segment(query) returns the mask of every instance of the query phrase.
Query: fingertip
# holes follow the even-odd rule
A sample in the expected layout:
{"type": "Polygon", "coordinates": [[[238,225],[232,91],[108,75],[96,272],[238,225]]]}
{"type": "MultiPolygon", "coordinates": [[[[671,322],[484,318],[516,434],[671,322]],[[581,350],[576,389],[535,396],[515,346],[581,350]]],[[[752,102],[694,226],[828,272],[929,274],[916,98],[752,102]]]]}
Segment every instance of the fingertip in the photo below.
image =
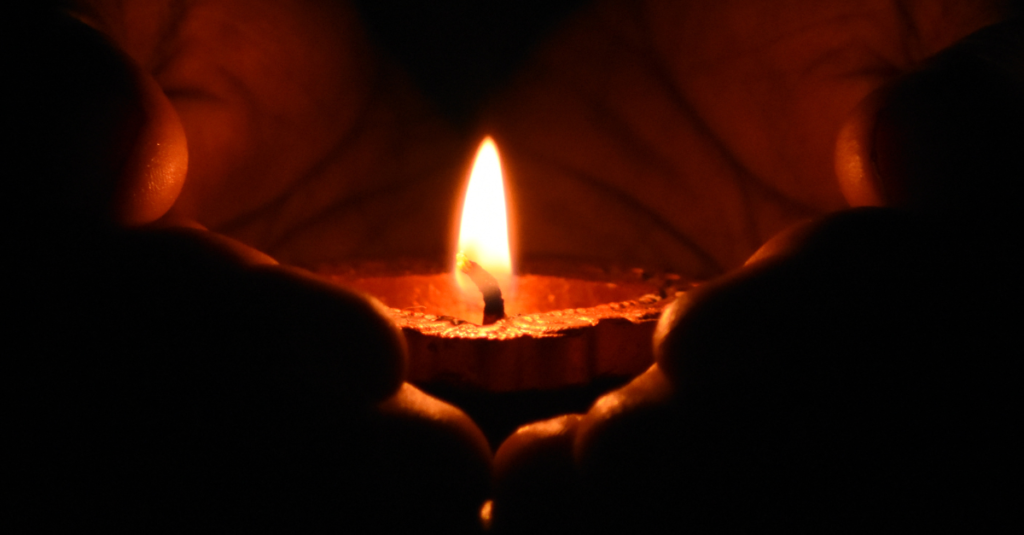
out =
{"type": "Polygon", "coordinates": [[[578,427],[584,415],[568,414],[523,426],[503,442],[495,455],[494,468],[494,496],[491,509],[490,532],[495,534],[528,533],[566,533],[582,529],[583,513],[573,455],[573,444],[578,427]]]}
{"type": "Polygon", "coordinates": [[[345,406],[365,406],[385,399],[398,389],[406,372],[407,351],[403,334],[380,303],[297,268],[279,265],[272,257],[225,236],[193,228],[178,227],[124,232],[112,241],[99,266],[87,265],[82,269],[96,269],[110,287],[108,298],[117,293],[130,301],[139,314],[125,319],[153,336],[145,344],[169,347],[174,358],[195,359],[204,366],[221,368],[241,383],[243,375],[286,390],[290,388],[335,400],[345,406]]]}
{"type": "Polygon", "coordinates": [[[874,158],[874,143],[878,112],[885,104],[889,94],[888,88],[881,88],[871,93],[856,106],[841,128],[837,137],[834,161],[836,175],[841,192],[850,207],[873,206],[885,206],[885,201],[874,158]]]}
{"type": "Polygon", "coordinates": [[[470,462],[490,466],[493,458],[489,444],[479,427],[460,408],[427,394],[409,383],[403,382],[394,394],[381,403],[380,409],[383,414],[401,418],[411,417],[415,418],[424,417],[434,429],[450,435],[467,448],[470,453],[467,458],[470,462]]]}
{"type": "Polygon", "coordinates": [[[377,301],[329,282],[299,268],[261,265],[253,267],[251,275],[256,309],[252,313],[255,317],[254,329],[265,344],[264,349],[287,359],[281,363],[300,379],[332,396],[355,400],[380,401],[396,392],[404,379],[407,367],[407,349],[403,333],[388,316],[385,308],[377,301]]]}
{"type": "Polygon", "coordinates": [[[499,487],[511,478],[522,478],[521,470],[525,467],[552,462],[571,461],[571,447],[583,415],[577,414],[568,414],[545,420],[531,423],[520,427],[502,443],[495,455],[495,477],[499,487]]]}
{"type": "Polygon", "coordinates": [[[593,457],[606,455],[615,449],[616,443],[634,443],[644,435],[657,432],[662,422],[658,422],[660,410],[669,407],[677,391],[669,378],[656,363],[625,386],[600,397],[576,425],[574,444],[574,456],[578,465],[585,469],[601,465],[593,461],[593,457]],[[602,452],[605,446],[610,446],[611,450],[602,452]]]}
{"type": "Polygon", "coordinates": [[[795,254],[801,245],[815,229],[815,221],[809,219],[791,225],[768,240],[744,262],[743,266],[745,267],[771,259],[795,254]]]}
{"type": "Polygon", "coordinates": [[[661,372],[678,385],[711,380],[711,377],[696,377],[709,366],[714,367],[724,355],[742,354],[758,347],[762,340],[758,338],[787,302],[776,279],[778,261],[764,261],[753,265],[745,266],[687,292],[665,310],[655,330],[654,345],[655,360],[661,372]]]}
{"type": "Polygon", "coordinates": [[[692,303],[692,296],[690,291],[681,295],[663,311],[656,326],[653,340],[655,359],[656,364],[663,370],[671,375],[677,373],[678,364],[677,351],[678,338],[681,334],[679,325],[685,316],[692,303]]]}
{"type": "Polygon", "coordinates": [[[155,81],[99,31],[72,16],[58,12],[36,12],[25,20],[17,37],[21,51],[11,67],[14,95],[7,95],[13,111],[9,128],[17,133],[11,158],[4,164],[20,182],[16,186],[23,189],[8,212],[24,214],[37,225],[55,229],[135,226],[156,220],[172,206],[184,181],[187,167],[187,148],[180,120],[155,81]]]}
{"type": "Polygon", "coordinates": [[[136,226],[152,222],[164,216],[175,202],[184,184],[188,167],[188,151],[184,128],[176,111],[162,90],[148,73],[144,72],[129,58],[125,57],[136,77],[146,121],[122,170],[114,201],[114,218],[117,223],[124,226],[136,226]]]}
{"type": "Polygon", "coordinates": [[[883,206],[898,207],[970,223],[1003,221],[1016,199],[1016,178],[1024,172],[1024,158],[1020,158],[1020,148],[1024,142],[1024,67],[1024,19],[1018,18],[984,28],[926,61],[920,68],[875,91],[863,100],[837,136],[835,170],[841,187],[851,206],[883,206]]]}
{"type": "Polygon", "coordinates": [[[490,488],[492,461],[491,450],[482,432],[464,412],[450,404],[428,395],[408,383],[403,383],[397,392],[379,405],[377,413],[382,417],[376,436],[374,458],[379,459],[372,493],[380,495],[383,503],[392,503],[391,516],[380,523],[384,533],[403,533],[417,531],[432,533],[480,533],[480,512],[490,488]]]}
{"type": "Polygon", "coordinates": [[[679,489],[691,482],[680,468],[694,461],[692,452],[685,449],[685,437],[691,430],[682,419],[681,407],[676,389],[656,364],[626,386],[599,399],[579,423],[573,446],[573,456],[581,487],[588,523],[599,533],[617,533],[621,532],[654,533],[683,525],[682,513],[689,505],[679,489]]]}

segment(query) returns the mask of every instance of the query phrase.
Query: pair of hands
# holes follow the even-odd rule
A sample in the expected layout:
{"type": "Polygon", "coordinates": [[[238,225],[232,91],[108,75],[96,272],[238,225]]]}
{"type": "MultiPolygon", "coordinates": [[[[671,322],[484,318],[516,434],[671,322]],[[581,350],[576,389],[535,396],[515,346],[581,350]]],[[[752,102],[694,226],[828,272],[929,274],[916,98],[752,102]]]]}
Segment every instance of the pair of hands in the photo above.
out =
{"type": "MultiPolygon", "coordinates": [[[[169,347],[160,380],[186,372],[177,385],[206,384],[207,393],[237,382],[237,368],[213,358],[185,366],[170,363],[183,354],[219,354],[211,348],[245,348],[270,366],[245,380],[254,385],[279,384],[281,355],[309,355],[310,368],[284,373],[299,377],[278,399],[302,399],[305,385],[329,377],[326,398],[348,397],[330,405],[362,436],[339,449],[368,455],[372,444],[398,444],[364,430],[389,420],[373,405],[397,389],[402,377],[397,339],[364,302],[294,273],[271,267],[261,254],[200,231],[112,232],[109,221],[134,224],[153,220],[176,199],[178,212],[307,267],[358,251],[371,255],[433,255],[443,251],[462,142],[404,88],[385,82],[392,75],[366,51],[352,11],[339,3],[232,3],[224,0],[173,11],[168,6],[90,2],[96,21],[144,68],[153,74],[181,117],[189,147],[189,177],[179,198],[182,174],[155,191],[146,175],[105,171],[98,175],[128,177],[92,196],[66,195],[42,245],[25,245],[43,269],[31,275],[35,281],[55,281],[69,262],[102,282],[87,293],[75,284],[47,283],[58,302],[107,303],[112,290],[121,306],[115,314],[90,315],[89,306],[75,307],[62,324],[92,317],[122,333],[125,318],[140,333],[124,347],[169,347]],[[325,371],[317,349],[358,345],[345,370],[325,371]],[[368,327],[341,334],[321,322],[336,316],[368,327]],[[153,322],[131,304],[170,303],[153,322]],[[292,337],[281,325],[310,328],[324,342],[292,337]],[[137,211],[139,191],[153,194],[152,209],[137,211]],[[207,361],[223,367],[197,383],[207,361]],[[266,337],[255,343],[244,336],[255,331],[266,337]]],[[[523,252],[666,265],[695,276],[709,276],[737,266],[762,241],[794,221],[842,207],[841,190],[831,178],[834,136],[847,113],[866,95],[922,59],[999,17],[988,5],[887,5],[863,12],[836,5],[758,7],[740,2],[712,8],[669,2],[610,2],[582,16],[542,53],[525,77],[490,107],[485,120],[506,148],[521,210],[523,252]]],[[[665,363],[702,352],[683,343],[681,350],[662,350],[658,368],[594,408],[574,451],[574,466],[626,467],[604,481],[587,480],[593,495],[638,482],[651,489],[694,473],[673,468],[660,478],[621,460],[647,448],[627,423],[647,406],[676,415],[683,401],[666,402],[683,387],[734,392],[731,380],[683,382],[694,375],[665,363]]],[[[802,324],[791,307],[739,321],[746,307],[772,269],[753,266],[704,289],[680,318],[701,318],[701,303],[721,303],[723,320],[698,327],[667,323],[659,348],[676,333],[705,333],[704,354],[743,355],[750,347],[710,351],[737,325],[802,324]],[[731,309],[722,293],[739,295],[731,309]]],[[[486,477],[486,459],[466,422],[445,426],[421,423],[434,405],[421,397],[419,406],[405,401],[407,420],[392,429],[414,429],[416,422],[459,447],[435,450],[461,452],[453,470],[427,470],[428,462],[407,465],[425,481],[456,481],[466,497],[448,501],[465,505],[484,494],[472,487],[486,477]]],[[[661,415],[640,426],[659,437],[652,464],[695,457],[678,448],[680,432],[698,425],[661,415]]],[[[785,331],[765,328],[746,337],[770,349],[799,336],[769,337],[785,331]]],[[[840,324],[851,316],[853,294],[827,297],[840,324]]],[[[628,516],[653,496],[643,492],[620,507],[591,508],[628,516]]],[[[753,432],[738,438],[713,425],[706,435],[731,444],[764,437],[753,432]]],[[[790,277],[792,290],[777,298],[792,302],[808,292],[804,277],[790,277]]],[[[733,460],[702,466],[703,474],[717,474],[733,460]]],[[[499,453],[498,474],[532,474],[526,469],[505,470],[499,453]]],[[[813,274],[832,264],[825,260],[802,272],[813,274]]],[[[109,329],[96,331],[92,340],[111,340],[109,329]]],[[[681,495],[664,491],[666,509],[681,495]]],[[[379,489],[402,487],[383,476],[379,489]]],[[[867,256],[888,264],[888,251],[867,256]]],[[[27,211],[44,206],[49,189],[27,211]]],[[[865,293],[889,303],[890,293],[865,293]]],[[[854,191],[880,191],[871,184],[854,191]]]]}
{"type": "Polygon", "coordinates": [[[587,5],[539,46],[513,79],[480,109],[476,132],[453,128],[374,44],[359,20],[359,2],[295,0],[285,2],[220,0],[178,9],[173,2],[139,3],[80,0],[81,8],[161,86],[179,113],[189,141],[190,172],[175,209],[215,231],[228,234],[288,264],[311,268],[343,258],[425,257],[448,263],[449,237],[468,160],[485,133],[496,139],[508,173],[518,259],[571,258],[595,263],[666,269],[703,281],[740,266],[759,246],[789,225],[847,207],[834,176],[835,136],[856,106],[871,93],[972,32],[1007,16],[999,2],[899,1],[854,5],[838,1],[765,5],[744,0],[714,5],[663,0],[621,0],[587,5]]]}

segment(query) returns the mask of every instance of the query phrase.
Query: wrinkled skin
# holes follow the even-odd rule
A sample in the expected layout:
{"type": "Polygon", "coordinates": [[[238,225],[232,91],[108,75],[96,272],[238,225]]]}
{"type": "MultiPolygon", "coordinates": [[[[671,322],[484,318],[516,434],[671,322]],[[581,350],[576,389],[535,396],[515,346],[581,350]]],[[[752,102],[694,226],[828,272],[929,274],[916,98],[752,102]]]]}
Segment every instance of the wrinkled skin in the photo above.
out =
{"type": "MultiPolygon", "coordinates": [[[[486,111],[481,130],[493,133],[506,157],[517,216],[518,241],[522,258],[555,256],[674,270],[703,279],[736,267],[764,241],[796,220],[837,210],[845,205],[833,178],[832,149],[842,121],[865,95],[963,36],[1001,17],[993,2],[683,2],[650,0],[596,3],[561,28],[486,111]]],[[[178,209],[211,228],[232,235],[288,263],[303,265],[356,257],[440,256],[446,253],[454,202],[465,165],[478,138],[452,133],[371,49],[352,8],[344,2],[310,1],[87,2],[99,24],[162,85],[183,118],[193,163],[178,209]]]]}
{"type": "Polygon", "coordinates": [[[566,243],[576,244],[569,254],[625,258],[642,264],[665,265],[701,279],[737,267],[767,239],[795,221],[843,208],[845,204],[833,178],[833,154],[836,132],[853,107],[870,92],[992,19],[984,4],[956,2],[692,2],[650,1],[607,3],[559,36],[495,114],[499,142],[504,140],[523,184],[519,200],[525,246],[541,254],[560,254],[566,243]]]}
{"type": "Polygon", "coordinates": [[[13,37],[13,105],[8,104],[9,129],[20,134],[5,164],[16,194],[5,197],[4,226],[22,230],[5,243],[9,280],[3,297],[10,311],[3,367],[3,415],[10,453],[0,467],[11,495],[5,508],[6,522],[40,532],[90,528],[105,532],[335,532],[402,533],[420,529],[444,533],[478,533],[478,511],[488,491],[491,452],[480,430],[463,412],[404,383],[407,355],[404,337],[377,302],[326,281],[168,211],[185,182],[188,157],[184,128],[160,87],[93,28],[65,15],[29,13],[4,37],[13,37]]]}
{"type": "Polygon", "coordinates": [[[189,140],[190,172],[176,211],[211,228],[235,237],[287,263],[313,267],[322,262],[348,258],[429,257],[445,249],[463,146],[401,77],[370,46],[353,9],[347,2],[305,0],[282,2],[260,0],[196,2],[83,2],[82,11],[153,75],[178,110],[189,140]]]}
{"type": "MultiPolygon", "coordinates": [[[[765,240],[795,221],[843,208],[845,203],[833,176],[833,143],[844,119],[865,96],[969,33],[1001,18],[1001,11],[991,2],[875,2],[849,7],[846,2],[728,3],[650,1],[599,3],[562,28],[502,94],[496,95],[481,120],[507,154],[518,218],[520,253],[526,257],[552,256],[672,269],[702,279],[736,268],[765,240]]],[[[459,173],[475,140],[449,129],[369,47],[349,6],[339,2],[284,2],[110,3],[82,1],[93,22],[156,78],[180,114],[189,143],[190,171],[175,211],[292,263],[307,266],[346,258],[444,255],[459,173]]],[[[610,470],[617,479],[600,480],[619,459],[647,454],[670,463],[689,420],[679,421],[673,396],[684,375],[654,369],[583,420],[571,419],[574,450],[572,458],[589,470],[597,492],[652,481],[654,476],[610,470]]],[[[612,520],[622,520],[637,509],[611,510],[612,520]]]]}
{"type": "Polygon", "coordinates": [[[1014,478],[1005,471],[1020,445],[1006,429],[1021,416],[1012,398],[1019,375],[1001,348],[1014,346],[1012,307],[1021,297],[1013,260],[1020,248],[1020,215],[1012,206],[1019,177],[1024,56],[1019,21],[984,29],[922,64],[921,69],[872,94],[848,123],[834,162],[845,197],[858,204],[882,203],[900,208],[841,212],[787,229],[765,244],[742,266],[679,298],[663,315],[654,339],[658,363],[627,386],[600,398],[585,415],[566,416],[524,427],[497,450],[494,531],[502,533],[558,533],[570,517],[592,533],[659,532],[684,526],[697,532],[952,530],[995,528],[1015,514],[1013,501],[999,490],[1014,478]]]}

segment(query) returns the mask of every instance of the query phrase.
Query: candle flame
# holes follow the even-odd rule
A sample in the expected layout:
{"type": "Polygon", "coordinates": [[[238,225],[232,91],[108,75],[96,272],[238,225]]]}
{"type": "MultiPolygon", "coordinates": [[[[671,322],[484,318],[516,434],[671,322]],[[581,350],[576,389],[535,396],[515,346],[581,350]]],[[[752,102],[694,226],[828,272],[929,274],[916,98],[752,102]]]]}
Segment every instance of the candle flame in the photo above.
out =
{"type": "MultiPolygon", "coordinates": [[[[497,279],[501,288],[505,290],[511,278],[512,269],[510,257],[507,220],[503,178],[499,154],[494,140],[487,136],[482,142],[477,152],[463,203],[458,244],[459,255],[475,262],[497,279]]],[[[456,274],[460,287],[468,293],[475,292],[475,298],[479,300],[479,293],[467,276],[456,267],[456,274]]]]}

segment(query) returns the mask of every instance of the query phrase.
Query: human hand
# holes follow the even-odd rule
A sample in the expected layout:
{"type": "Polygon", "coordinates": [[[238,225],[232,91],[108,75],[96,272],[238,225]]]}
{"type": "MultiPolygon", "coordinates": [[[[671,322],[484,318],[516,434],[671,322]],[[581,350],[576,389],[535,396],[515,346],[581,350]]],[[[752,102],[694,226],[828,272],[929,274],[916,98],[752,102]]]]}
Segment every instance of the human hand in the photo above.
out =
{"type": "MultiPolygon", "coordinates": [[[[530,181],[532,176],[542,179],[514,187],[519,188],[520,208],[527,208],[530,204],[529,200],[533,195],[541,201],[538,205],[546,208],[536,208],[529,216],[520,219],[533,227],[521,233],[526,253],[540,255],[557,252],[564,256],[585,256],[610,252],[609,258],[618,259],[625,257],[638,263],[668,265],[695,276],[714,274],[739,264],[745,256],[766,238],[791,221],[803,216],[817,214],[842,205],[838,187],[830,180],[825,180],[824,176],[830,175],[830,161],[828,156],[821,155],[831,153],[832,140],[842,121],[842,117],[854,106],[857,101],[882,83],[874,83],[872,75],[885,80],[907,66],[897,61],[897,67],[889,74],[879,74],[867,66],[861,70],[851,69],[862,76],[860,85],[856,85],[855,95],[839,90],[835,93],[843,98],[832,99],[830,89],[822,89],[822,84],[814,84],[806,87],[817,87],[819,91],[812,91],[812,98],[805,99],[794,97],[793,101],[797,103],[814,102],[821,104],[832,111],[821,115],[822,119],[828,115],[829,121],[818,122],[816,113],[803,112],[792,115],[806,119],[810,124],[803,133],[804,125],[798,120],[794,135],[780,137],[780,143],[791,150],[778,152],[787,155],[782,163],[786,165],[789,160],[796,162],[793,168],[800,172],[792,174],[809,179],[804,183],[783,187],[790,178],[783,176],[789,169],[784,165],[770,161],[766,164],[753,165],[752,167],[772,171],[767,173],[751,173],[757,179],[768,177],[764,182],[770,186],[776,178],[781,180],[778,188],[783,194],[776,195],[769,186],[767,194],[760,194],[756,187],[739,187],[747,183],[735,173],[719,172],[714,165],[716,161],[737,161],[758,160],[758,156],[764,157],[769,152],[759,148],[744,150],[743,136],[734,132],[741,121],[733,117],[735,111],[729,104],[719,104],[708,106],[697,102],[693,105],[698,109],[705,107],[709,112],[716,111],[726,114],[726,118],[717,122],[726,125],[731,134],[719,136],[733,143],[720,151],[720,159],[705,158],[706,151],[694,150],[689,153],[681,153],[680,160],[694,159],[693,167],[700,172],[668,173],[673,179],[672,184],[677,175],[689,177],[684,183],[688,180],[693,181],[693,191],[700,194],[684,198],[663,188],[656,191],[658,199],[654,203],[649,196],[633,195],[631,191],[624,194],[617,192],[611,196],[604,194],[609,189],[604,187],[608,184],[616,185],[615,181],[623,177],[648,176],[644,173],[634,172],[629,169],[647,169],[643,156],[635,158],[623,157],[624,165],[609,165],[605,162],[595,166],[597,170],[595,179],[589,181],[581,187],[579,185],[573,186],[572,176],[590,176],[585,173],[571,172],[546,172],[541,168],[537,174],[529,173],[536,154],[539,162],[546,152],[557,153],[549,159],[557,164],[536,164],[537,168],[543,167],[572,168],[571,164],[558,166],[557,161],[573,160],[579,153],[589,157],[595,154],[608,156],[613,160],[620,157],[606,150],[607,146],[622,146],[618,143],[609,144],[604,142],[601,132],[608,133],[616,128],[591,128],[591,124],[585,124],[583,128],[576,122],[564,119],[559,113],[572,115],[572,108],[566,108],[569,112],[564,111],[558,104],[542,106],[535,103],[523,106],[529,108],[555,110],[554,114],[545,115],[539,120],[531,122],[531,114],[521,115],[522,121],[531,127],[517,128],[513,126],[502,126],[502,121],[515,123],[518,119],[513,106],[510,112],[502,103],[495,104],[491,122],[500,133],[504,129],[505,133],[500,136],[498,141],[509,140],[514,148],[505,151],[507,155],[512,157],[512,169],[521,169],[514,176],[523,177],[523,181],[530,181]],[[564,214],[566,209],[572,209],[575,205],[564,201],[568,198],[585,207],[590,213],[575,213],[567,225],[562,225],[563,221],[557,221],[551,224],[544,222],[555,213],[564,214]],[[662,200],[675,202],[675,207],[696,204],[695,209],[674,211],[679,215],[671,215],[675,218],[667,224],[661,224],[668,216],[655,209],[662,200]],[[550,138],[543,138],[542,149],[531,154],[528,149],[537,132],[551,131],[550,138]],[[645,218],[654,221],[654,225],[669,228],[668,237],[664,239],[658,238],[658,232],[650,232],[651,225],[644,222],[645,218]],[[603,232],[600,225],[593,225],[595,219],[614,222],[622,227],[603,232]],[[807,162],[818,162],[808,167],[819,170],[825,169],[825,175],[814,172],[803,173],[805,156],[807,162]],[[592,241],[576,239],[581,236],[599,236],[603,247],[594,247],[592,241]],[[627,250],[621,247],[605,247],[604,244],[617,244],[627,243],[631,247],[635,244],[641,244],[641,248],[627,250]],[[826,122],[830,122],[829,135],[819,136],[815,133],[826,122]],[[747,207],[744,203],[742,195],[752,191],[754,200],[747,207]],[[612,197],[607,203],[609,210],[593,209],[595,205],[601,207],[601,198],[612,197]],[[569,184],[563,189],[553,188],[555,179],[563,179],[569,176],[570,180],[564,180],[561,184],[569,184]],[[705,228],[713,223],[717,227],[723,222],[731,223],[731,228],[705,228]],[[569,133],[591,139],[587,142],[578,142],[569,133]],[[830,108],[834,103],[840,101],[844,103],[844,110],[830,108]],[[647,241],[657,242],[645,252],[642,245],[647,241]],[[694,250],[704,248],[714,254],[695,254],[694,250]],[[808,196],[814,197],[809,200],[800,198],[806,188],[808,196]],[[726,187],[718,187],[718,184],[737,186],[730,192],[726,187]],[[570,149],[577,142],[583,149],[576,151],[570,149]],[[545,207],[553,205],[558,206],[560,210],[554,211],[545,207]],[[688,227],[688,222],[705,226],[688,227]],[[709,176],[715,177],[715,181],[702,179],[709,176]],[[701,247],[694,247],[689,240],[693,240],[701,247]],[[790,202],[789,196],[793,196],[797,201],[790,202]],[[646,238],[651,235],[655,235],[654,241],[646,238]],[[544,204],[545,197],[553,202],[544,204]],[[532,237],[539,237],[541,241],[533,241],[532,237]],[[804,151],[806,147],[813,147],[813,150],[804,151]],[[575,250],[573,244],[581,244],[575,250]],[[592,148],[599,145],[600,150],[592,148]],[[802,202],[808,207],[801,207],[802,202]],[[808,140],[814,143],[803,143],[808,140]],[[563,150],[568,146],[570,150],[563,150]],[[515,148],[518,143],[521,147],[515,148]],[[621,209],[624,204],[627,208],[621,209]]],[[[320,243],[325,236],[338,236],[346,234],[338,231],[343,225],[332,226],[333,222],[322,227],[315,239],[309,238],[304,240],[291,238],[280,240],[282,234],[275,234],[275,239],[282,243],[300,244],[291,249],[282,246],[281,250],[298,251],[308,251],[310,243],[320,243]]],[[[985,24],[987,17],[956,16],[949,19],[955,22],[952,29],[944,27],[950,34],[938,33],[949,37],[949,43],[974,28],[985,24]]],[[[528,88],[510,91],[512,101],[529,102],[529,95],[539,95],[538,99],[544,97],[550,84],[542,80],[535,80],[522,83],[528,88]]],[[[692,146],[703,147],[714,137],[705,131],[692,132],[692,124],[685,127],[680,135],[684,137],[689,136],[705,144],[694,142],[692,146]]],[[[892,35],[903,36],[904,31],[887,32],[882,41],[889,43],[888,52],[900,49],[896,44],[908,44],[898,38],[894,39],[892,35]]],[[[907,65],[912,64],[929,54],[928,47],[923,45],[903,59],[907,65]]],[[[549,91],[554,94],[568,95],[570,100],[575,90],[588,85],[585,81],[586,77],[582,76],[565,91],[549,91]]],[[[437,210],[443,214],[435,219],[411,217],[399,219],[406,220],[414,220],[418,226],[431,226],[432,224],[421,225],[426,221],[442,221],[447,225],[447,210],[437,210]]],[[[650,120],[660,116],[656,113],[643,112],[636,119],[636,125],[655,125],[659,122],[650,120]]],[[[576,39],[586,42],[585,36],[590,32],[595,32],[599,35],[605,35],[608,28],[598,27],[579,31],[585,37],[575,37],[571,34],[565,38],[568,42],[576,39]]],[[[712,90],[706,90],[702,94],[718,98],[716,87],[728,87],[730,81],[727,76],[725,81],[720,79],[711,84],[712,90]]],[[[373,213],[386,213],[375,209],[373,203],[368,203],[365,214],[371,214],[368,219],[360,217],[360,221],[387,221],[388,217],[374,218],[373,213]]],[[[628,108],[648,99],[629,99],[629,104],[616,102],[623,99],[611,99],[610,107],[614,109],[619,107],[628,108]]],[[[790,60],[785,57],[775,63],[768,61],[760,62],[750,62],[754,67],[783,65],[790,60]]],[[[755,130],[768,137],[772,142],[775,130],[758,126],[755,130]]],[[[440,233],[418,232],[410,232],[408,236],[414,236],[418,239],[425,235],[445,235],[443,226],[440,233]]],[[[639,86],[640,77],[624,76],[630,84],[639,86]]],[[[787,79],[783,76],[767,75],[764,79],[782,81],[787,79]]],[[[399,193],[397,197],[392,198],[393,206],[406,206],[395,199],[400,199],[404,194],[399,193]]],[[[742,83],[731,79],[732,88],[746,89],[742,83]]],[[[834,75],[830,80],[846,83],[847,79],[840,75],[834,75]]],[[[632,19],[625,17],[611,24],[612,27],[632,19]]],[[[638,53],[640,57],[649,55],[658,56],[650,50],[638,53]]],[[[789,114],[780,112],[778,120],[789,120],[789,114]]],[[[550,54],[557,57],[558,45],[552,45],[550,54]]],[[[655,17],[660,22],[672,21],[672,17],[655,17]]],[[[821,47],[806,47],[807,50],[822,52],[821,47]]],[[[803,51],[805,47],[791,45],[789,48],[803,51]]],[[[781,93],[791,94],[785,83],[781,93]]],[[[607,102],[609,99],[602,97],[595,100],[599,103],[607,102]]],[[[843,33],[825,31],[821,34],[835,35],[843,33]]],[[[725,38],[719,35],[719,39],[727,42],[731,39],[727,34],[725,38]]],[[[607,70],[608,62],[600,64],[600,69],[607,70]]],[[[933,39],[922,39],[922,43],[935,43],[933,39]]],[[[695,50],[709,50],[708,46],[699,46],[695,50]]],[[[300,213],[308,211],[304,209],[296,209],[291,213],[300,213]]],[[[807,15],[800,14],[793,19],[798,21],[807,15]]],[[[928,24],[917,25],[918,29],[927,29],[928,24]]],[[[788,73],[784,68],[781,73],[777,71],[771,72],[777,75],[788,73]]],[[[650,91],[637,89],[640,94],[648,94],[650,91]]],[[[753,180],[749,183],[756,186],[761,180],[753,180]]],[[[378,243],[392,243],[391,240],[378,240],[378,243]]],[[[687,161],[683,161],[683,168],[692,164],[687,161]]],[[[331,213],[331,210],[314,212],[324,214],[331,213]]],[[[258,222],[267,220],[258,217],[252,220],[258,222]]],[[[708,24],[708,27],[720,28],[723,26],[708,24]]],[[[723,91],[722,98],[733,93],[723,91]]],[[[649,186],[653,180],[641,181],[649,186]]],[[[623,150],[631,154],[641,151],[623,150]]],[[[223,124],[216,121],[210,121],[209,124],[223,124]]],[[[757,147],[768,143],[763,143],[753,143],[757,147]]],[[[232,202],[225,202],[223,206],[231,206],[232,202]]],[[[985,16],[985,9],[977,12],[985,16]]],[[[399,187],[398,191],[406,191],[405,187],[399,187]]],[[[419,209],[423,207],[418,203],[413,203],[419,209]]],[[[196,120],[194,124],[201,125],[202,121],[196,120]]],[[[558,71],[559,62],[552,71],[558,71]]],[[[854,86],[845,85],[848,91],[854,86]]],[[[849,48],[837,47],[848,52],[849,48]]],[[[722,74],[730,74],[727,68],[722,74]]],[[[778,156],[772,153],[768,159],[778,156]]],[[[276,211],[275,217],[280,215],[281,211],[276,211]]],[[[754,95],[763,94],[753,90],[754,95]]],[[[536,68],[544,71],[543,65],[536,68]]],[[[759,121],[764,122],[774,125],[771,121],[759,121]]],[[[623,110],[627,117],[629,110],[623,110]]],[[[291,197],[302,199],[301,195],[291,197]]],[[[300,253],[295,253],[297,258],[301,257],[300,253]]],[[[692,20],[702,20],[695,16],[692,20]]],[[[450,202],[442,199],[440,203],[450,202]]],[[[824,65],[833,65],[830,61],[824,65]]],[[[436,197],[445,197],[447,193],[436,197]]],[[[570,58],[569,63],[576,63],[570,58]]],[[[301,202],[294,206],[302,206],[301,202]]],[[[759,102],[755,97],[752,101],[759,102]]],[[[341,198],[346,198],[347,192],[341,198]]],[[[354,232],[353,236],[361,234],[354,232]]],[[[273,150],[265,153],[272,154],[273,150]]],[[[617,75],[611,78],[621,77],[617,75]]],[[[357,249],[353,247],[349,251],[357,249]]]]}
{"type": "Polygon", "coordinates": [[[499,448],[495,458],[494,533],[558,533],[571,526],[594,533],[653,532],[683,528],[700,531],[833,530],[839,527],[856,531],[895,526],[919,529],[999,525],[1016,506],[999,489],[1013,483],[1005,468],[1019,449],[1010,429],[1020,415],[1012,396],[1019,373],[1004,355],[1014,338],[1012,306],[1021,296],[1011,278],[982,268],[971,258],[959,258],[944,229],[901,211],[875,208],[844,212],[777,236],[742,268],[686,294],[664,313],[655,336],[656,365],[625,387],[599,398],[585,415],[569,415],[523,427],[499,448]]]}
{"type": "Polygon", "coordinates": [[[741,268],[688,293],[665,312],[655,337],[657,364],[630,385],[599,400],[586,415],[571,415],[524,427],[500,448],[496,457],[496,492],[493,510],[496,531],[510,533],[563,528],[562,519],[602,532],[683,527],[708,531],[762,531],[770,527],[815,531],[903,526],[918,529],[998,525],[1013,506],[997,489],[1011,482],[1003,472],[1016,447],[1006,428],[1020,416],[1009,394],[1017,373],[1001,354],[1014,343],[1012,309],[1021,296],[1013,268],[1019,215],[1011,208],[1018,157],[1020,94],[1014,79],[1020,72],[1020,28],[1013,21],[978,33],[872,97],[854,116],[840,140],[836,163],[844,193],[855,203],[891,204],[900,208],[847,211],[790,229],[769,241],[741,268]]]}
{"type": "Polygon", "coordinates": [[[178,112],[189,140],[190,158],[189,176],[175,209],[211,229],[236,238],[288,264],[313,268],[322,263],[351,258],[442,257],[448,246],[449,226],[456,200],[465,141],[433,113],[402,76],[370,44],[350,1],[269,1],[216,0],[179,7],[172,1],[138,2],[83,0],[74,3],[86,16],[157,80],[178,112]]]}
{"type": "Polygon", "coordinates": [[[65,15],[26,16],[14,42],[30,52],[15,67],[12,79],[21,82],[12,130],[22,135],[9,162],[18,195],[9,196],[4,218],[21,232],[8,242],[9,288],[4,301],[18,316],[11,320],[4,374],[10,453],[4,465],[5,484],[19,495],[8,505],[25,526],[93,526],[113,530],[298,530],[347,529],[386,533],[421,528],[473,533],[489,479],[490,450],[479,430],[462,412],[402,383],[406,356],[403,336],[374,302],[321,280],[300,269],[281,266],[264,254],[168,212],[185,180],[187,143],[176,113],[156,83],[95,31],[65,15]]]}
{"type": "Polygon", "coordinates": [[[505,90],[493,97],[472,133],[457,132],[432,112],[369,44],[348,2],[207,2],[172,11],[169,1],[145,4],[81,0],[101,26],[160,82],[181,115],[193,149],[190,176],[178,208],[212,229],[224,232],[292,264],[307,266],[348,258],[441,257],[448,252],[449,231],[465,162],[475,147],[477,130],[492,133],[499,143],[509,174],[520,258],[555,257],[671,270],[702,280],[736,267],[769,237],[803,218],[818,216],[848,206],[833,175],[834,142],[843,124],[863,99],[962,37],[1005,16],[997,2],[900,2],[852,5],[846,2],[812,2],[781,5],[739,1],[713,4],[656,0],[597,2],[555,33],[505,90]]]}
{"type": "Polygon", "coordinates": [[[767,239],[800,220],[848,207],[834,173],[836,136],[862,100],[920,66],[927,59],[970,33],[1005,16],[996,2],[788,2],[628,0],[599,3],[559,33],[523,72],[518,83],[493,105],[485,122],[507,157],[524,255],[573,257],[666,268],[702,281],[740,266],[767,239]]]}

